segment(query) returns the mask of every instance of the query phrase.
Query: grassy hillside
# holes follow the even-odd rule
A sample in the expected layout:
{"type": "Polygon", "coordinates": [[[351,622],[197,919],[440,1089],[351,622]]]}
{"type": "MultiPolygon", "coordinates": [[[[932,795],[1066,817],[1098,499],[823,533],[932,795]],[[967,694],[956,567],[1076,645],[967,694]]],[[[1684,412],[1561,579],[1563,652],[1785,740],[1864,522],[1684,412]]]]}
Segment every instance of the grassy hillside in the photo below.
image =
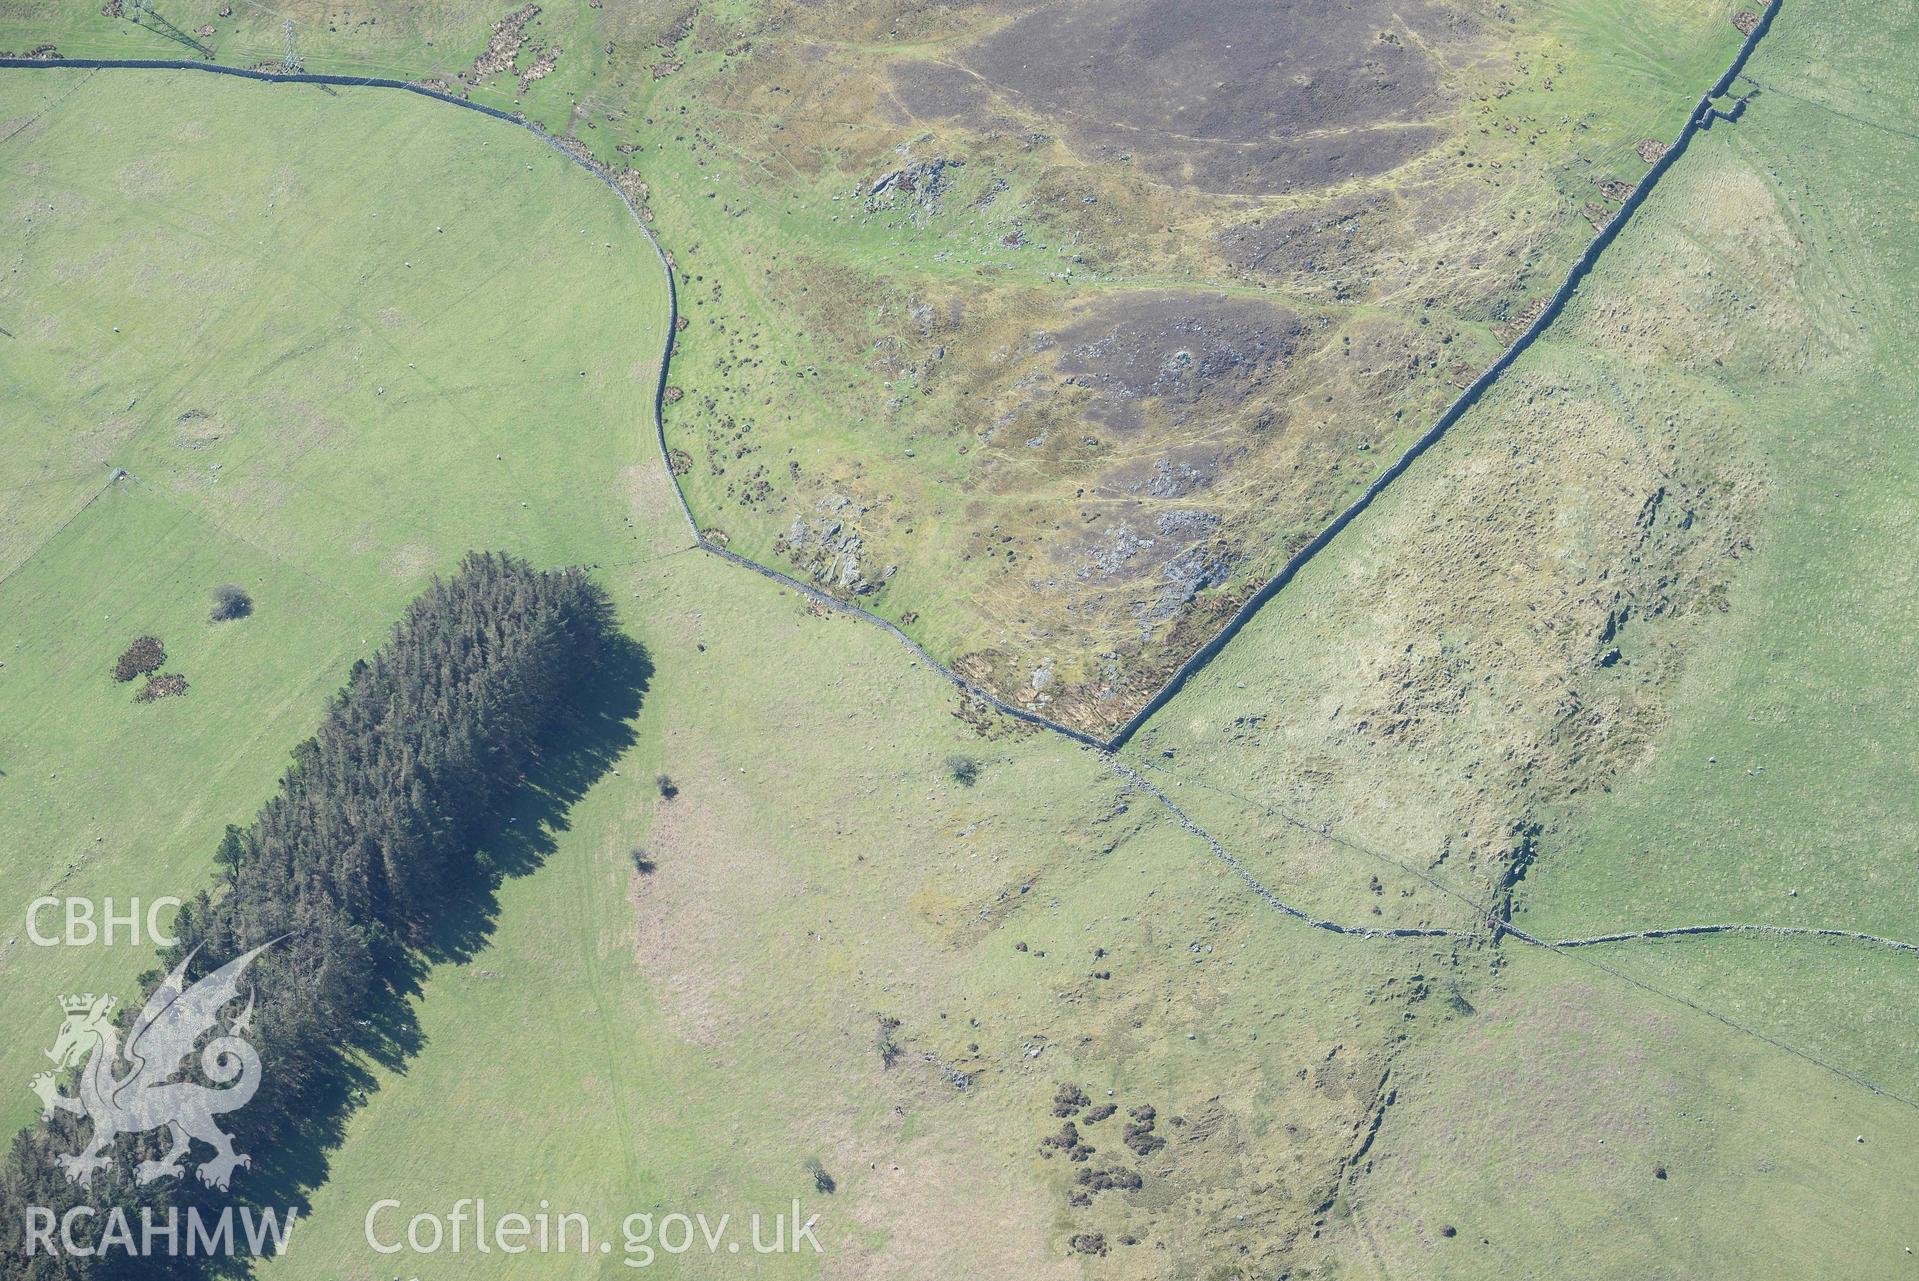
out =
{"type": "MultiPolygon", "coordinates": [[[[1919,140],[1899,131],[1913,112],[1864,88],[1898,90],[1904,81],[1881,58],[1846,59],[1862,87],[1829,102],[1820,6],[1786,15],[1751,71],[1763,88],[1738,127],[1713,131],[1681,190],[1649,222],[1635,252],[1666,264],[1657,304],[1683,316],[1671,293],[1706,285],[1733,317],[1734,359],[1694,364],[1681,375],[1723,397],[1742,449],[1765,480],[1736,578],[1671,703],[1667,722],[1627,784],[1567,817],[1524,902],[1539,929],[1564,932],[1576,919],[1638,926],[1680,918],[1828,924],[1905,937],[1919,933],[1919,797],[1909,785],[1915,760],[1912,670],[1919,661],[1919,593],[1909,569],[1919,457],[1908,429],[1919,401],[1913,354],[1919,351],[1919,250],[1894,213],[1919,197],[1919,140]],[[1728,207],[1744,210],[1732,229],[1728,207]]],[[[1627,262],[1596,284],[1590,308],[1608,319],[1647,309],[1627,262]]],[[[1686,356],[1619,337],[1609,356],[1632,366],[1686,356]]],[[[1880,48],[1901,47],[1919,28],[1889,14],[1880,48]]]]}
{"type": "MultiPolygon", "coordinates": [[[[666,313],[657,267],[617,199],[548,147],[498,123],[391,92],[252,86],[200,75],[0,73],[0,215],[20,230],[0,291],[0,439],[18,482],[0,500],[0,845],[0,905],[16,919],[36,894],[181,894],[207,879],[219,827],[250,814],[348,666],[428,575],[474,544],[594,567],[657,665],[626,756],[564,812],[530,800],[506,845],[524,858],[475,954],[423,976],[415,1052],[385,1065],[321,1171],[283,1276],[517,1275],[527,1260],[376,1255],[362,1229],[376,1200],[443,1215],[461,1198],[590,1214],[611,1253],[541,1260],[540,1276],[624,1276],[617,1226],[625,1214],[818,1212],[824,1254],[755,1261],[768,1276],[1899,1276],[1919,1120],[1845,1073],[1912,1097],[1911,958],[1854,944],[1738,937],[1548,953],[1507,941],[1343,938],[1275,912],[1207,843],[1097,755],[980,713],[885,635],[685,546],[648,417],[666,313]],[[138,706],[107,670],[140,632],[161,636],[188,694],[138,706]],[[252,619],[209,625],[211,588],[233,580],[254,594],[252,619]],[[1063,1084],[1089,1161],[1049,1148],[1063,1084]],[[1138,1190],[1084,1190],[1082,1170],[1137,1172],[1138,1190]],[[1142,1105],[1164,1147],[1121,1138],[1142,1105]]],[[[1899,770],[1910,597],[1895,566],[1906,513],[1910,252],[1899,237],[1911,139],[1860,121],[1913,110],[1896,62],[1902,16],[1789,0],[1744,118],[1700,138],[1545,343],[1157,718],[1124,756],[1282,900],[1351,924],[1479,929],[1488,909],[1557,935],[1733,915],[1912,935],[1899,770]],[[1882,842],[1847,841],[1848,806],[1870,808],[1882,842]]],[[[715,426],[734,400],[820,458],[883,457],[860,413],[900,354],[993,364],[994,340],[1194,278],[1222,286],[1207,315],[1302,284],[1209,276],[1178,247],[1141,239],[1090,282],[1047,280],[1105,210],[1180,212],[1134,176],[1082,193],[1100,138],[1020,139],[1050,107],[1037,87],[994,90],[1013,127],[960,172],[1010,180],[980,224],[847,209],[841,185],[923,124],[893,116],[895,71],[978,56],[993,33],[847,6],[767,46],[760,10],[719,4],[663,46],[678,12],[637,6],[543,12],[518,66],[563,43],[553,74],[523,86],[529,112],[595,145],[626,140],[689,288],[675,441],[715,426]]],[[[1615,50],[1480,106],[1620,92],[1646,114],[1497,147],[1575,147],[1527,172],[1559,194],[1592,186],[1573,154],[1640,163],[1629,144],[1666,116],[1646,85],[1687,86],[1730,42],[1724,5],[1640,14],[1589,5],[1525,15],[1531,36],[1615,50]]],[[[474,10],[392,5],[332,25],[298,9],[309,60],[453,74],[487,39],[474,10]]],[[[10,992],[0,1068],[24,1080],[68,990],[129,990],[146,950],[32,949],[22,936],[0,953],[10,992]]],[[[159,47],[87,7],[16,4],[0,24],[14,44],[58,19],[69,51],[159,47]]],[[[1049,348],[939,384],[957,423],[1056,357],[1049,348]]],[[[969,494],[959,520],[899,489],[920,540],[951,553],[995,507],[969,494]]],[[[894,475],[945,492],[962,457],[918,438],[894,475]]],[[[223,57],[277,57],[277,20],[242,7],[223,57]]],[[[1386,302],[1298,297],[1287,305],[1392,331],[1386,302]]],[[[990,580],[951,568],[924,599],[991,611],[990,580]]],[[[1546,256],[1584,233],[1538,218],[1513,233],[1546,256]]],[[[724,1249],[660,1264],[689,1277],[741,1271],[724,1249]]],[[[704,504],[729,501],[712,469],[686,477],[704,504]]],[[[501,70],[472,92],[508,102],[522,86],[501,70]]],[[[908,560],[880,604],[912,606],[908,560]]],[[[920,629],[965,649],[952,611],[920,629]]],[[[1407,247],[1369,240],[1376,267],[1407,247]]]]}
{"type": "MultiPolygon", "coordinates": [[[[630,1213],[769,1213],[797,1197],[819,1216],[824,1255],[764,1263],[767,1275],[1108,1275],[1202,1275],[1220,1259],[1243,1259],[1249,1274],[1313,1261],[1312,1226],[1375,1099],[1385,1044],[1402,1029],[1453,1017],[1427,990],[1472,970],[1471,958],[1423,946],[1376,951],[1284,923],[1088,754],[1043,736],[983,741],[956,719],[947,692],[876,631],[809,613],[757,580],[703,560],[677,559],[633,582],[659,664],[638,748],[573,812],[544,867],[505,891],[498,934],[470,966],[436,973],[421,1006],[427,1049],[355,1118],[288,1275],[386,1276],[391,1264],[363,1246],[362,1218],[378,1196],[441,1213],[456,1195],[527,1207],[543,1196],[605,1224],[630,1213]],[[1085,1166],[1041,1155],[1061,1082],[1122,1111],[1080,1129],[1097,1152],[1085,1166]],[[1074,1175],[1111,1164],[1139,1172],[1143,1189],[1071,1204],[1074,1175]],[[1152,1104],[1166,1148],[1142,1160],[1120,1142],[1128,1109],[1152,1104]],[[981,762],[972,788],[951,779],[945,758],[961,752],[981,762]],[[1071,1236],[1103,1233],[1106,1258],[1069,1258],[1071,1236]],[[837,1190],[818,1193],[807,1160],[818,1158],[837,1190]],[[662,803],[653,781],[670,771],[680,794],[662,803]],[[637,875],[628,854],[637,843],[653,866],[637,875]],[[899,1046],[888,1068],[881,1037],[899,1046]]],[[[739,1262],[698,1252],[674,1262],[679,1275],[733,1275],[739,1262]]],[[[611,1275],[613,1264],[547,1259],[550,1275],[611,1275]]],[[[464,1258],[463,1275],[509,1275],[511,1260],[464,1258]]]]}
{"type": "MultiPolygon", "coordinates": [[[[1907,681],[1914,601],[1901,559],[1914,454],[1900,426],[1911,408],[1913,254],[1892,213],[1904,198],[1914,144],[1897,130],[1852,123],[1783,88],[1833,21],[1823,8],[1787,14],[1751,71],[1763,88],[1738,122],[1706,131],[1608,254],[1563,318],[1503,382],[1143,733],[1129,756],[1190,796],[1195,809],[1287,868],[1322,857],[1346,879],[1315,891],[1331,911],[1371,869],[1364,849],[1315,850],[1289,817],[1330,829],[1485,903],[1511,882],[1526,926],[1557,938],[1707,920],[1842,926],[1901,937],[1915,933],[1909,848],[1916,819],[1900,781],[1911,754],[1907,681]]],[[[1438,920],[1458,905],[1414,873],[1402,916],[1438,920]]]]}
{"type": "MultiPolygon", "coordinates": [[[[1751,73],[1762,89],[1736,128],[1715,131],[1664,216],[1648,222],[1639,253],[1666,266],[1656,298],[1697,331],[1699,311],[1672,304],[1666,290],[1719,281],[1718,306],[1733,317],[1731,351],[1679,373],[1723,398],[1728,424],[1763,483],[1730,592],[1700,627],[1696,651],[1634,767],[1606,794],[1555,811],[1521,904],[1525,927],[1556,935],[1704,920],[1847,928],[1919,941],[1919,793],[1910,785],[1915,761],[1913,667],[1919,659],[1919,592],[1909,568],[1919,456],[1909,429],[1918,408],[1919,255],[1897,212],[1919,197],[1915,99],[1894,55],[1919,35],[1911,14],[1888,10],[1866,23],[1825,3],[1783,14],[1751,73]]],[[[1917,1100],[1919,956],[1855,948],[1728,941],[1695,955],[1674,949],[1608,949],[1607,961],[1744,1018],[1917,1100]]],[[[1624,276],[1601,282],[1590,304],[1598,315],[1621,315],[1634,288],[1624,276]]],[[[1670,350],[1649,351],[1621,336],[1617,359],[1672,362],[1670,350]]]]}
{"type": "MultiPolygon", "coordinates": [[[[1919,1182],[1912,1111],[1685,1007],[1649,996],[1571,958],[1530,950],[1478,996],[1478,1013],[1452,1036],[1424,1039],[1394,1063],[1400,1102],[1389,1111],[1344,1225],[1348,1275],[1433,1277],[1797,1277],[1822,1274],[1893,1278],[1909,1273],[1914,1242],[1908,1208],[1919,1182]]],[[[1804,958],[1746,956],[1736,960],[1788,974],[1804,958]]]]}
{"type": "MultiPolygon", "coordinates": [[[[1312,1227],[1375,1100],[1386,1045],[1410,1022],[1451,1017],[1427,998],[1438,973],[1468,983],[1472,958],[1423,945],[1377,952],[1287,925],[1093,754],[983,718],[886,636],[709,557],[689,555],[645,422],[663,323],[660,286],[618,201],[550,150],[496,123],[393,94],[256,86],[175,74],[106,79],[40,71],[7,79],[8,166],[37,229],[7,286],[8,387],[44,417],[7,446],[25,464],[116,478],[62,531],[20,542],[4,615],[18,632],[7,660],[5,841],[44,854],[8,865],[12,914],[38,893],[182,895],[206,881],[220,825],[249,815],[349,664],[424,578],[474,542],[597,567],[658,664],[631,750],[576,806],[557,814],[536,796],[502,857],[529,872],[503,885],[493,928],[476,955],[426,976],[415,1053],[369,1070],[378,1088],[314,1178],[310,1221],[283,1270],[327,1276],[391,1275],[362,1239],[365,1211],[383,1196],[442,1212],[463,1195],[532,1211],[541,1197],[614,1225],[628,1212],[774,1213],[799,1195],[820,1212],[832,1267],[885,1275],[1076,1271],[1068,1241],[1101,1233],[1108,1274],[1145,1276],[1226,1256],[1257,1266],[1312,1257],[1312,1227]],[[1062,1082],[1126,1108],[1154,1106],[1163,1149],[1141,1158],[1120,1141],[1127,1114],[1084,1124],[1093,1164],[1044,1155],[1062,1082]],[[144,631],[161,636],[188,694],[140,706],[106,675],[120,646],[144,631]],[[1143,1187],[1073,1203],[1079,1169],[1137,1169],[1143,1187]],[[208,624],[213,584],[243,582],[258,608],[243,622],[208,624]],[[108,444],[88,450],[89,428],[111,412],[131,413],[108,444]],[[116,324],[138,358],[106,359],[116,324]],[[821,1194],[809,1158],[835,1181],[821,1194]]],[[[11,991],[8,1069],[24,1080],[68,990],[129,991],[146,949],[32,949],[21,939],[5,959],[11,991]]],[[[785,1261],[800,1276],[829,1266],[808,1254],[785,1261]]]]}
{"type": "MultiPolygon", "coordinates": [[[[1586,205],[1607,206],[1597,182],[1634,183],[1646,170],[1633,145],[1675,135],[1687,101],[1722,68],[1738,35],[1715,6],[1663,7],[1636,30],[1596,11],[1464,11],[1453,26],[1425,7],[1310,26],[1283,52],[1283,16],[1231,4],[1150,59],[1087,78],[1116,92],[1026,83],[1040,65],[1104,67],[1103,40],[1158,49],[1166,5],[1024,18],[965,9],[844,37],[845,18],[796,17],[797,33],[754,31],[751,56],[731,57],[739,37],[693,35],[683,69],[658,82],[647,116],[677,125],[635,159],[681,267],[691,322],[679,374],[692,394],[668,414],[696,514],[736,549],[856,594],[1000,695],[1086,729],[1111,730],[1294,548],[1316,531],[1499,350],[1593,232],[1586,205]],[[1117,86],[1143,87],[1177,64],[1186,84],[1252,85],[1289,57],[1331,81],[1352,60],[1424,47],[1438,66],[1433,93],[1390,138],[1422,137],[1415,155],[1380,156],[1381,134],[1307,113],[1272,128],[1339,139],[1341,172],[1307,177],[1279,158],[1261,163],[1262,179],[1208,187],[1208,149],[1188,144],[1191,185],[1173,180],[1156,118],[1101,137],[1090,123],[1127,115],[1117,86]],[[1044,53],[1015,67],[1014,46],[1044,53]]],[[[1188,130],[1254,155],[1266,136],[1215,102],[1188,130]]]]}
{"type": "MultiPolygon", "coordinates": [[[[1313,913],[1364,923],[1461,926],[1510,900],[1523,927],[1552,939],[1705,921],[1843,927],[1912,940],[1909,669],[1914,599],[1901,557],[1910,513],[1914,259],[1899,222],[1914,161],[1910,95],[1888,52],[1911,43],[1908,20],[1809,3],[1787,9],[1735,93],[1761,86],[1738,122],[1705,133],[1615,244],[1564,319],[1493,394],[1306,573],[1141,735],[1128,754],[1279,892],[1313,913]]],[[[1866,944],[1800,938],[1738,937],[1608,945],[1555,959],[1528,949],[1509,956],[1485,1025],[1394,1059],[1400,1091],[1348,1224],[1354,1269],[1434,1275],[1597,1273],[1791,1275],[1813,1267],[1895,1276],[1907,1240],[1886,1230],[1912,1192],[1913,1107],[1914,1093],[1914,956],[1866,944]],[[1689,1152],[1693,1176],[1651,1181],[1645,1173],[1675,1150],[1689,1152]],[[1746,1229],[1773,1212],[1792,1223],[1786,1237],[1746,1229]]]]}
{"type": "Polygon", "coordinates": [[[314,3],[162,11],[177,29],[107,17],[92,3],[21,0],[0,9],[5,47],[177,56],[197,45],[230,64],[279,63],[288,19],[309,68],[415,78],[528,115],[624,172],[677,259],[687,321],[668,431],[699,522],[716,540],[877,610],[1001,696],[1102,734],[1124,721],[1289,553],[1312,535],[1532,319],[1573,258],[1647,170],[1641,143],[1667,141],[1738,43],[1734,0],[1667,0],[1659,5],[1351,2],[1334,12],[1233,0],[1196,25],[1165,0],[950,5],[710,3],[474,7],[384,0],[347,12],[314,3]]]}

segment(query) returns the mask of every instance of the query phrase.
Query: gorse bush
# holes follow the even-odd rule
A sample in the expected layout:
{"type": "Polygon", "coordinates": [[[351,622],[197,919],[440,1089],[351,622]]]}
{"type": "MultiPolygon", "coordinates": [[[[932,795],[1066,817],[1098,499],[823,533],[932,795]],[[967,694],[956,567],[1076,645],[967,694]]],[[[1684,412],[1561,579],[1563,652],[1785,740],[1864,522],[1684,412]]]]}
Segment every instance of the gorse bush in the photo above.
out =
{"type": "Polygon", "coordinates": [[[166,653],[159,639],[148,634],[136,638],[117,659],[113,672],[114,680],[122,683],[131,681],[142,675],[157,671],[166,662],[166,653]]]}

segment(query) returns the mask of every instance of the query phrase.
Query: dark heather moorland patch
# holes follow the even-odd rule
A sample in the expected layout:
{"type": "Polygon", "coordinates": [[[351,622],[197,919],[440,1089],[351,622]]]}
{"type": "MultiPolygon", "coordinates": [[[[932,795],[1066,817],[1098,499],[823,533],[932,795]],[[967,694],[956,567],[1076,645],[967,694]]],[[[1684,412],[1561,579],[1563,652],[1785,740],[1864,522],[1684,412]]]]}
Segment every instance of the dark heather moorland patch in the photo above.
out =
{"type": "MultiPolygon", "coordinates": [[[[1034,8],[959,55],[960,62],[991,86],[1043,113],[1060,117],[1074,145],[1103,160],[1129,154],[1156,179],[1213,192],[1274,193],[1315,189],[1388,171],[1437,143],[1444,131],[1416,123],[1440,105],[1435,62],[1422,45],[1448,53],[1469,41],[1474,22],[1459,10],[1431,3],[1396,5],[1377,0],[1331,5],[1232,0],[1206,5],[1204,20],[1182,0],[1080,0],[1034,8]]],[[[923,96],[903,77],[899,92],[913,108],[970,115],[984,105],[957,93],[951,77],[931,84],[923,96]]]]}

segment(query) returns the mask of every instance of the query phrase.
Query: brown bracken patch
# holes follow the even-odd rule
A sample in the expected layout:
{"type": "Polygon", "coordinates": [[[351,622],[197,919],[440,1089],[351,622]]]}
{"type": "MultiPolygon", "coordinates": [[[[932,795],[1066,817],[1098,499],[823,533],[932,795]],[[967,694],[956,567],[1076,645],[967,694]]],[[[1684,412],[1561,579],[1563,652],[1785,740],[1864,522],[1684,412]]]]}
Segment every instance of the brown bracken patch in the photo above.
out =
{"type": "Polygon", "coordinates": [[[147,683],[136,696],[136,701],[144,703],[162,698],[180,696],[184,695],[188,689],[188,681],[182,676],[171,672],[150,677],[147,683]]]}
{"type": "Polygon", "coordinates": [[[956,56],[984,84],[969,94],[958,76],[926,77],[918,66],[897,76],[896,89],[909,108],[919,114],[977,114],[977,99],[995,90],[1009,102],[1068,124],[1076,148],[1101,159],[1129,155],[1156,179],[1213,192],[1273,193],[1316,189],[1388,171],[1437,144],[1443,131],[1422,121],[1445,107],[1438,90],[1438,67],[1425,48],[1444,50],[1468,29],[1458,15],[1424,0],[1407,5],[1362,0],[1331,7],[1294,0],[1216,0],[1200,22],[1182,0],[1071,0],[1026,13],[956,56]],[[1417,40],[1380,39],[1393,28],[1411,29],[1417,40]]]}

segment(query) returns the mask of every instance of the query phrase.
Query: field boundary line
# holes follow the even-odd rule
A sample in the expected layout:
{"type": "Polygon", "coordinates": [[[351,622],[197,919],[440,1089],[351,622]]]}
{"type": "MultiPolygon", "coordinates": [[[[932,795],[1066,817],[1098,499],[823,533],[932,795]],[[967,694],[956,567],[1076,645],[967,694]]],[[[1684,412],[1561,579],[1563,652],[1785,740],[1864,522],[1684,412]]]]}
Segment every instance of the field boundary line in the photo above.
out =
{"type": "MultiPolygon", "coordinates": [[[[1301,832],[1394,867],[1427,883],[1434,889],[1466,905],[1495,930],[1513,933],[1541,946],[1573,948],[1628,941],[1749,932],[1793,936],[1841,938],[1919,954],[1918,944],[1860,931],[1829,927],[1783,925],[1767,923],[1714,923],[1615,931],[1591,936],[1548,941],[1525,934],[1490,903],[1478,900],[1469,890],[1456,886],[1409,862],[1266,802],[1201,778],[1185,778],[1184,784],[1211,791],[1256,809],[1265,816],[1276,818],[1301,832]]],[[[1211,844],[1216,844],[1158,788],[1146,783],[1146,788],[1167,803],[1182,821],[1211,844]]],[[[1143,768],[1162,768],[1149,761],[1144,761],[1143,768]]],[[[1141,777],[1128,768],[1128,777],[1141,777]]],[[[1298,913],[1304,919],[1312,920],[1308,914],[1298,913]]]]}
{"type": "MultiPolygon", "coordinates": [[[[1745,1034],[1890,1101],[1919,1111],[1919,1101],[1887,1088],[1800,1047],[1723,1014],[1687,996],[1658,987],[1578,950],[1607,942],[1654,938],[1689,937],[1740,932],[1768,932],[1786,935],[1840,937],[1919,953],[1919,946],[1848,930],[1748,925],[1712,925],[1634,932],[1563,941],[1549,940],[1522,929],[1488,909],[1482,909],[1488,932],[1442,928],[1399,928],[1382,930],[1344,925],[1317,917],[1280,899],[1198,822],[1189,817],[1166,793],[1116,757],[1110,757],[1112,768],[1132,785],[1158,799],[1184,830],[1202,840],[1218,860],[1234,872],[1270,907],[1299,922],[1343,936],[1365,939],[1413,939],[1450,938],[1496,944],[1504,934],[1593,968],[1656,997],[1679,1004],[1734,1031],[1745,1034]]],[[[1282,818],[1320,837],[1364,851],[1362,846],[1281,814],[1282,818]]],[[[1471,897],[1434,882],[1438,887],[1472,904],[1471,897]]]]}
{"type": "Polygon", "coordinates": [[[1737,120],[1746,103],[1743,98],[1728,111],[1716,110],[1712,100],[1727,93],[1786,0],[1771,0],[1719,79],[1702,94],[1679,135],[1574,262],[1544,309],[1420,436],[1355,499],[1247,599],[1223,627],[1187,658],[1134,715],[1104,739],[1009,703],[937,659],[889,619],[711,541],[700,529],[674,469],[663,418],[668,373],[678,331],[677,265],[612,173],[575,140],[555,135],[520,112],[486,106],[416,81],[310,72],[271,71],[183,59],[0,58],[0,69],[129,69],[202,71],[261,82],[397,89],[482,114],[522,128],[597,178],[622,201],[660,262],[668,285],[668,326],[653,398],[654,432],[662,463],[694,546],[790,588],[820,606],[856,616],[887,631],[922,662],[966,694],[1006,715],[1110,755],[1122,748],[1146,722],[1176,696],[1298,572],[1469,411],[1562,312],[1601,255],[1645,201],[1658,180],[1683,155],[1694,136],[1718,119],[1737,120]]]}
{"type": "Polygon", "coordinates": [[[67,88],[60,96],[45,103],[36,111],[20,122],[16,127],[0,138],[0,145],[4,145],[43,119],[53,110],[85,85],[93,77],[89,74],[67,88]]]}
{"type": "MultiPolygon", "coordinates": [[[[1615,931],[1597,935],[1556,940],[1537,937],[1521,929],[1491,903],[1478,900],[1471,891],[1452,884],[1407,861],[1267,803],[1203,779],[1183,779],[1186,784],[1212,791],[1251,807],[1308,835],[1398,868],[1466,906],[1497,935],[1508,932],[1537,947],[1578,948],[1621,942],[1746,933],[1799,937],[1826,937],[1870,944],[1919,954],[1919,944],[1849,929],[1760,923],[1714,923],[1615,931]]],[[[1205,840],[1222,859],[1239,871],[1241,864],[1160,789],[1114,757],[1114,768],[1161,800],[1187,829],[1205,840]]],[[[1340,932],[1366,935],[1363,929],[1322,922],[1296,907],[1282,906],[1290,916],[1340,932]]],[[[1387,931],[1372,930],[1370,937],[1396,936],[1387,931]]],[[[1478,937],[1474,931],[1452,930],[1455,935],[1478,937]]],[[[1264,890],[1249,874],[1242,872],[1254,887],[1264,890]]],[[[1143,768],[1159,768],[1148,761],[1143,768]]]]}
{"type": "Polygon", "coordinates": [[[1549,945],[1558,948],[1581,948],[1620,942],[1745,933],[1811,937],[1829,937],[1866,943],[1906,952],[1919,953],[1919,945],[1859,931],[1835,928],[1748,923],[1724,923],[1656,928],[1636,931],[1624,931],[1589,937],[1557,940],[1549,945]]]}
{"type": "Polygon", "coordinates": [[[121,469],[116,468],[113,474],[76,509],[72,512],[19,562],[0,576],[0,588],[34,562],[44,551],[103,497],[124,477],[130,476],[121,469]]]}
{"type": "Polygon", "coordinates": [[[1138,771],[1114,756],[1109,758],[1110,767],[1134,788],[1152,795],[1174,818],[1180,827],[1203,841],[1218,860],[1242,879],[1251,890],[1271,908],[1304,924],[1336,934],[1367,939],[1436,938],[1478,939],[1488,937],[1478,931],[1439,927],[1398,927],[1383,929],[1347,925],[1318,917],[1281,899],[1202,826],[1185,813],[1164,791],[1138,771]]]}

